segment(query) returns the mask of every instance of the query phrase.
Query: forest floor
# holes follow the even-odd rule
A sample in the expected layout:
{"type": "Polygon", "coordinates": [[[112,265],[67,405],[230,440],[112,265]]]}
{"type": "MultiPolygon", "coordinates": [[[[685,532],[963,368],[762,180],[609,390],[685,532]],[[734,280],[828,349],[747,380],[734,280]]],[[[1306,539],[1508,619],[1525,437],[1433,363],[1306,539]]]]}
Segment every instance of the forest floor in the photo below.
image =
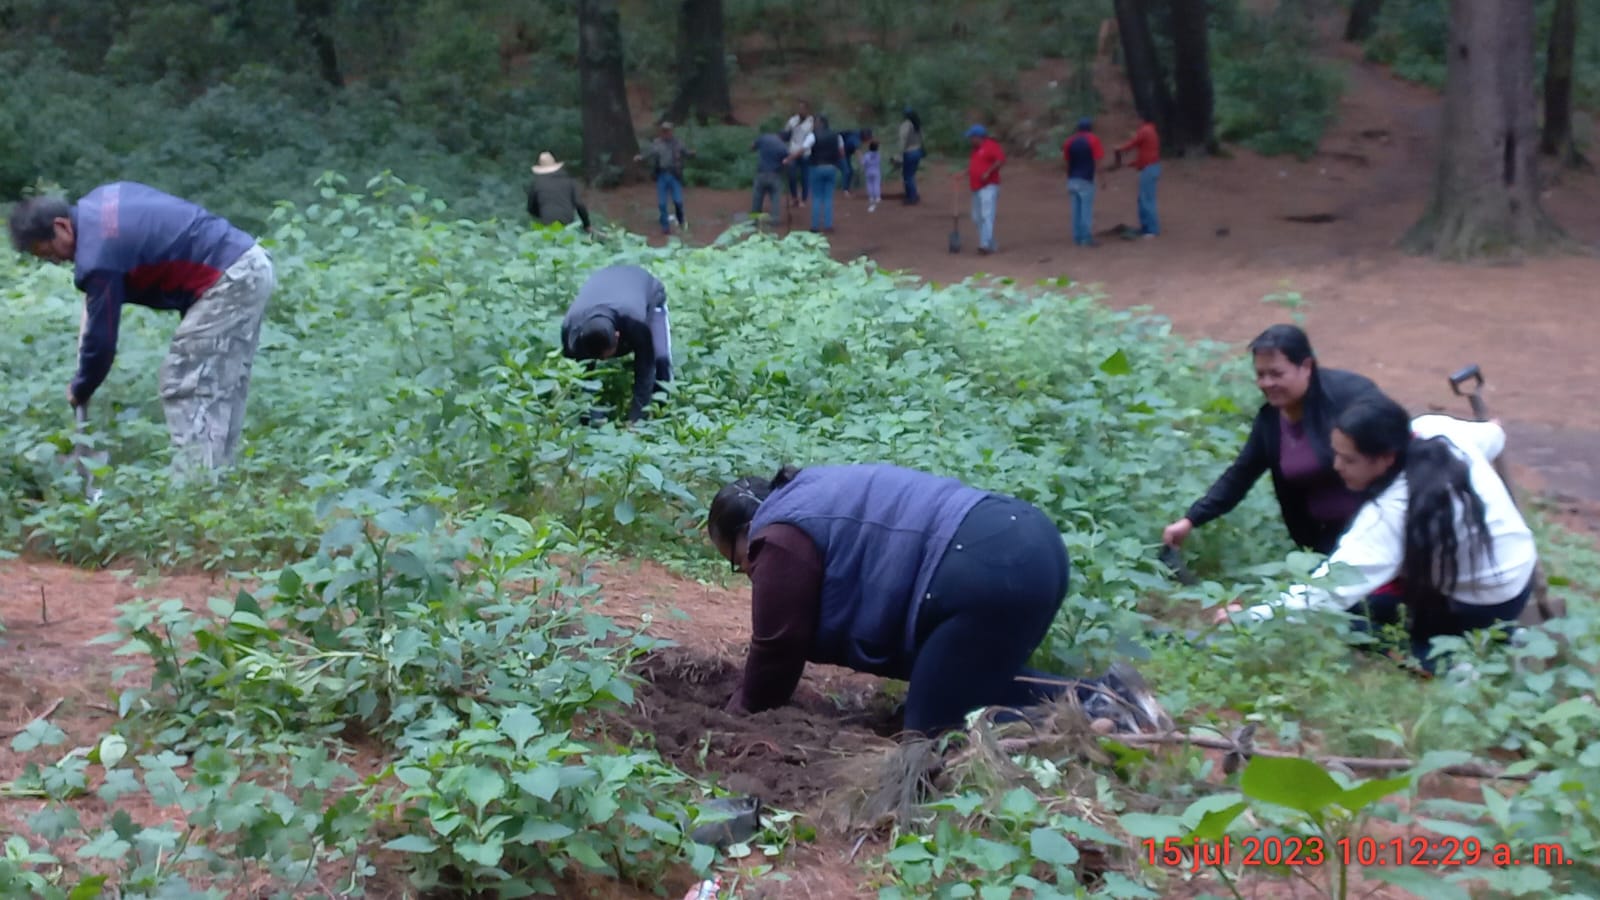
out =
{"type": "MultiPolygon", "coordinates": [[[[1291,311],[1262,299],[1292,297],[1324,365],[1364,372],[1413,410],[1441,409],[1468,417],[1466,400],[1451,395],[1446,376],[1475,362],[1485,375],[1484,400],[1511,433],[1507,457],[1524,482],[1571,523],[1600,533],[1600,406],[1581,399],[1600,384],[1600,318],[1594,313],[1600,256],[1558,256],[1505,265],[1459,265],[1405,255],[1395,243],[1422,214],[1431,191],[1441,109],[1438,92],[1399,80],[1342,44],[1330,54],[1341,65],[1347,86],[1337,116],[1317,155],[1304,162],[1232,148],[1227,158],[1166,160],[1159,191],[1161,237],[1130,241],[1103,234],[1096,248],[1073,247],[1066,182],[1058,162],[1015,158],[1004,168],[997,220],[998,254],[977,256],[966,187],[950,159],[924,164],[921,205],[908,208],[895,195],[869,214],[863,191],[838,196],[830,250],[840,260],[863,258],[937,282],[1001,276],[1025,285],[1066,276],[1118,308],[1144,307],[1171,320],[1180,334],[1228,342],[1240,348],[1269,324],[1290,319],[1291,311]],[[952,219],[962,231],[962,253],[947,252],[952,219]]],[[[1542,199],[1554,219],[1585,245],[1600,246],[1600,177],[1547,171],[1552,180],[1542,199]]],[[[695,189],[688,193],[689,241],[706,242],[749,214],[749,192],[695,189]]],[[[1135,224],[1136,173],[1104,170],[1095,209],[1097,233],[1135,224]]],[[[594,205],[635,231],[658,233],[653,187],[643,184],[600,195],[594,205]]],[[[1096,130],[1107,143],[1124,140],[1135,124],[1127,101],[1112,88],[1096,130]]],[[[808,229],[809,207],[789,211],[791,228],[808,229]]],[[[886,182],[885,191],[900,195],[899,182],[886,182]]]]}

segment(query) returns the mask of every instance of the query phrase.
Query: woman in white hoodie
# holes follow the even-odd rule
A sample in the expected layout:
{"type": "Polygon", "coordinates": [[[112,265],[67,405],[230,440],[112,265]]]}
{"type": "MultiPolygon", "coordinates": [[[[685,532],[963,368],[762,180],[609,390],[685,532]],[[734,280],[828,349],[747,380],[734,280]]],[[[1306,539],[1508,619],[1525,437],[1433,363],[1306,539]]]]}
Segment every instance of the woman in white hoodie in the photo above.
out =
{"type": "Polygon", "coordinates": [[[1298,585],[1276,602],[1249,609],[1251,618],[1270,618],[1274,607],[1340,609],[1375,627],[1402,622],[1401,607],[1413,654],[1429,673],[1435,669],[1429,656],[1432,637],[1462,634],[1517,620],[1530,598],[1537,555],[1533,536],[1492,462],[1504,448],[1505,434],[1499,423],[1466,421],[1442,415],[1425,415],[1412,420],[1402,406],[1379,392],[1352,403],[1337,417],[1331,439],[1335,468],[1348,487],[1369,496],[1318,575],[1325,575],[1334,567],[1347,567],[1342,585],[1325,589],[1298,585]]]}

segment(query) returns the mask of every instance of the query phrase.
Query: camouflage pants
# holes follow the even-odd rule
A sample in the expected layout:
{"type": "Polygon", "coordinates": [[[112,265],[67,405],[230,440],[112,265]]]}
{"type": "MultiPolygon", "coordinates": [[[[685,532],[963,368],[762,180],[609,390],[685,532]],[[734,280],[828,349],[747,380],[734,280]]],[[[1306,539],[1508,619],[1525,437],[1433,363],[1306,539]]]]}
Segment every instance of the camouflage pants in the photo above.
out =
{"type": "Polygon", "coordinates": [[[248,390],[265,307],[277,283],[271,258],[259,244],[246,251],[185,314],[175,334],[160,373],[160,393],[175,454],[174,467],[180,473],[226,467],[233,462],[242,431],[248,390]]]}

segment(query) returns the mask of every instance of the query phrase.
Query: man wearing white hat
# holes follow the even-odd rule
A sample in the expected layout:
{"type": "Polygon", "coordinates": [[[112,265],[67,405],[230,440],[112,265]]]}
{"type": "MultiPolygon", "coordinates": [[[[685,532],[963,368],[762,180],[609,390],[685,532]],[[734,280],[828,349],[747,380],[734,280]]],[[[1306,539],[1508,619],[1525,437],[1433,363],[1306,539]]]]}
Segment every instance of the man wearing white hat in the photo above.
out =
{"type": "Polygon", "coordinates": [[[563,169],[563,163],[556,160],[552,153],[545,151],[540,154],[537,164],[531,167],[534,178],[528,190],[528,215],[542,224],[570,224],[575,214],[580,218],[585,231],[591,231],[589,212],[579,198],[576,180],[563,169]]]}

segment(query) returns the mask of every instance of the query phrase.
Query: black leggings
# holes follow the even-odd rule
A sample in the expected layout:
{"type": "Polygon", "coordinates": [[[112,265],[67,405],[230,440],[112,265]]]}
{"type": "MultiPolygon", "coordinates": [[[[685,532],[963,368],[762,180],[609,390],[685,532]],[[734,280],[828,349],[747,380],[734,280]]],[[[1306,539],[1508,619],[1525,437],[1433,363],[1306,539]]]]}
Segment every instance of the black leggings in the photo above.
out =
{"type": "MultiPolygon", "coordinates": [[[[1392,582],[1370,595],[1349,611],[1356,617],[1352,624],[1353,630],[1370,633],[1391,625],[1403,625],[1408,633],[1408,650],[1427,673],[1434,674],[1439,660],[1430,658],[1432,638],[1442,636],[1461,636],[1471,631],[1487,629],[1503,624],[1514,627],[1530,598],[1534,581],[1531,577],[1529,582],[1515,597],[1501,604],[1485,606],[1467,604],[1429,592],[1407,592],[1402,585],[1392,582]]],[[[1386,649],[1381,642],[1375,649],[1386,649]]]]}
{"type": "Polygon", "coordinates": [[[1014,680],[1018,674],[1026,674],[1025,663],[1044,638],[1065,598],[1071,566],[1057,526],[1044,514],[1025,501],[992,495],[979,503],[963,520],[931,581],[917,620],[917,641],[905,707],[905,729],[932,735],[961,725],[967,712],[985,706],[1020,707],[1035,704],[1048,694],[1014,680]]]}

